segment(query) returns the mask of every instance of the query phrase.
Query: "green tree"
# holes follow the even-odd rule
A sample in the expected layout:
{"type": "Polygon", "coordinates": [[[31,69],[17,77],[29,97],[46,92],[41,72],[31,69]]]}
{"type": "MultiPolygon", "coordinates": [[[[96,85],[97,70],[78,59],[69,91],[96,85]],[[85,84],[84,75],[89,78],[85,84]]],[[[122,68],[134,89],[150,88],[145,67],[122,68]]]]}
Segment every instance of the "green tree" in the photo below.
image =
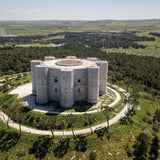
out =
{"type": "Polygon", "coordinates": [[[93,133],[93,131],[91,125],[92,124],[94,119],[93,115],[85,113],[84,112],[83,117],[85,121],[85,125],[89,125],[90,127],[91,133],[93,133]]]}
{"type": "Polygon", "coordinates": [[[110,107],[107,105],[108,106],[104,106],[102,109],[104,114],[105,114],[107,122],[107,128],[109,128],[109,120],[111,112],[112,111],[114,111],[114,109],[110,107]]]}
{"type": "Polygon", "coordinates": [[[69,114],[68,113],[67,120],[68,126],[71,127],[73,135],[74,137],[75,135],[73,130],[74,124],[75,120],[76,122],[76,117],[71,114],[73,113],[69,114]]]}
{"type": "Polygon", "coordinates": [[[149,154],[149,160],[156,160],[158,157],[159,144],[159,140],[157,136],[158,135],[155,135],[152,141],[152,142],[149,154]]]}
{"type": "Polygon", "coordinates": [[[60,124],[60,126],[63,131],[63,138],[64,136],[64,132],[65,124],[63,119],[60,124]]]}
{"type": "Polygon", "coordinates": [[[153,124],[153,128],[152,128],[155,132],[159,132],[159,123],[156,119],[153,124]]]}
{"type": "Polygon", "coordinates": [[[133,154],[134,156],[134,160],[145,160],[147,157],[148,150],[150,142],[150,137],[145,133],[143,132],[139,134],[136,138],[135,144],[133,146],[134,150],[133,154]]]}
{"type": "Polygon", "coordinates": [[[156,121],[160,122],[160,109],[158,108],[157,107],[154,114],[154,118],[153,121],[154,121],[158,120],[156,121]]]}
{"type": "Polygon", "coordinates": [[[50,129],[51,132],[53,137],[54,137],[54,133],[53,129],[55,129],[56,125],[56,117],[53,116],[51,117],[46,118],[46,127],[50,129]]]}

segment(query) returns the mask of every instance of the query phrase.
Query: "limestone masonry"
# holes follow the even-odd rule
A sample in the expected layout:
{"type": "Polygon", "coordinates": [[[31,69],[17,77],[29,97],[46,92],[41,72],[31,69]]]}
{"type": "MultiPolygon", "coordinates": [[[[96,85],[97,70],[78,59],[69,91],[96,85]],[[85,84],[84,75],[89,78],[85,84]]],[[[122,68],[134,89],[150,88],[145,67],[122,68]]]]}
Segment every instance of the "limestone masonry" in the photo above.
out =
{"type": "Polygon", "coordinates": [[[76,101],[84,100],[92,103],[96,103],[99,99],[99,95],[102,95],[106,93],[107,83],[108,65],[108,61],[100,61],[96,58],[79,59],[74,56],[69,56],[64,59],[55,59],[55,57],[49,56],[45,56],[44,61],[38,60],[31,60],[32,84],[32,94],[36,96],[36,102],[40,104],[44,104],[51,101],[59,101],[61,106],[66,107],[66,108],[71,107],[74,103],[76,101]]]}

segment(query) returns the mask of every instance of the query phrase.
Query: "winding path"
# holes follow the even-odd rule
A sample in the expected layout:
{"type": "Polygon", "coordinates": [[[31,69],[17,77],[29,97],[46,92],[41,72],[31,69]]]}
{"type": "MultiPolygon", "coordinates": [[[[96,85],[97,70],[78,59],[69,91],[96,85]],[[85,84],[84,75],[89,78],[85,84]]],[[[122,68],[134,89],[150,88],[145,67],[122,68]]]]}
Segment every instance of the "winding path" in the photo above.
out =
{"type": "MultiPolygon", "coordinates": [[[[109,121],[109,125],[115,124],[117,122],[127,114],[128,112],[132,107],[132,106],[128,104],[127,103],[123,109],[122,109],[120,113],[118,113],[115,117],[110,120],[109,121]]],[[[30,128],[26,126],[21,126],[21,131],[34,134],[43,135],[51,135],[53,134],[49,131],[47,131],[35,129],[30,128]]],[[[20,125],[14,122],[10,119],[8,117],[6,114],[1,111],[0,112],[0,117],[6,124],[8,119],[9,119],[8,123],[9,126],[18,130],[20,129],[20,125]]],[[[72,131],[54,131],[54,135],[60,136],[67,135],[71,135],[73,134],[72,131]]],[[[76,135],[81,134],[90,133],[91,131],[90,127],[85,129],[78,130],[74,130],[74,134],[76,135]]],[[[107,126],[107,122],[103,122],[105,123],[102,123],[98,125],[92,127],[92,129],[93,131],[101,129],[107,126]]],[[[116,86],[111,86],[113,87],[117,87],[116,89],[120,90],[120,91],[124,92],[124,93],[126,97],[129,96],[129,93],[125,91],[125,90],[121,88],[116,86]]]]}

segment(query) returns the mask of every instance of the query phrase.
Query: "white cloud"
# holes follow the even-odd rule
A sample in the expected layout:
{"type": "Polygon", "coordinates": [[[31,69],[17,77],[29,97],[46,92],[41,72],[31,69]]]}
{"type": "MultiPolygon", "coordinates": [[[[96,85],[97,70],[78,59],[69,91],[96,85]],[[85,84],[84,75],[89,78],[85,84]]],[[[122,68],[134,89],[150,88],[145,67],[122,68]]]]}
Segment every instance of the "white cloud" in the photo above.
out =
{"type": "Polygon", "coordinates": [[[37,8],[36,7],[35,12],[41,12],[41,10],[37,8]]]}

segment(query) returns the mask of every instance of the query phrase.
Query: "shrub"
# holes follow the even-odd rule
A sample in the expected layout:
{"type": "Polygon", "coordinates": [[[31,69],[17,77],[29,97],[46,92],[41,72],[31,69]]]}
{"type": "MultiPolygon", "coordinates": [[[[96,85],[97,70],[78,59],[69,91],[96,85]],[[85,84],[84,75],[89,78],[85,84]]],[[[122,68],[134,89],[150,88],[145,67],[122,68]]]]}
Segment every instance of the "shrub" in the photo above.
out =
{"type": "Polygon", "coordinates": [[[96,160],[97,155],[96,151],[91,151],[89,155],[89,160],[96,160]]]}

